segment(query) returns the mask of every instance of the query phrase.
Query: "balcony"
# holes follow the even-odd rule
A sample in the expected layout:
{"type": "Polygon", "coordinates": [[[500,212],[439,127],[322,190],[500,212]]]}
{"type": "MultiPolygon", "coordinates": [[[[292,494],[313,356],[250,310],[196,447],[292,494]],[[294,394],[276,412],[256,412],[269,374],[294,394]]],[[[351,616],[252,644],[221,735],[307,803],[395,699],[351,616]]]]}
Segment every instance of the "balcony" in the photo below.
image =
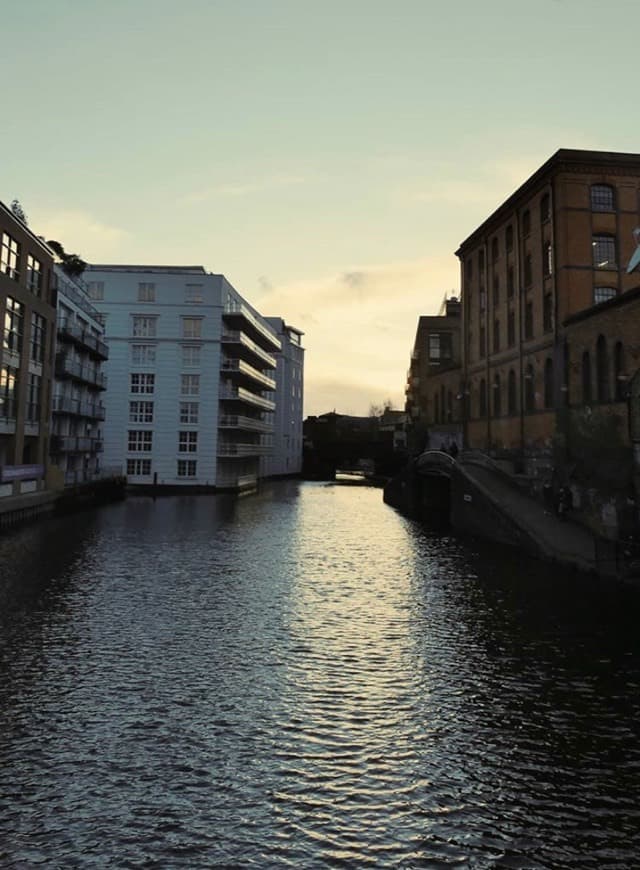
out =
{"type": "Polygon", "coordinates": [[[62,453],[80,453],[78,452],[92,453],[101,452],[103,448],[103,442],[99,439],[87,437],[64,435],[53,435],[51,438],[51,453],[55,455],[62,453]]]}
{"type": "Polygon", "coordinates": [[[246,416],[238,415],[222,415],[219,419],[218,428],[223,429],[233,429],[263,433],[269,433],[273,432],[273,425],[262,420],[246,416]]]}
{"type": "Polygon", "coordinates": [[[53,397],[53,407],[52,409],[54,413],[65,414],[72,416],[84,417],[90,419],[101,421],[105,421],[105,409],[103,404],[84,401],[74,398],[57,395],[53,397]]]}
{"type": "Polygon", "coordinates": [[[237,325],[244,328],[260,345],[272,351],[277,351],[281,350],[281,342],[268,326],[260,321],[245,304],[241,303],[226,306],[223,312],[223,318],[225,322],[237,325]]]}
{"type": "Polygon", "coordinates": [[[245,358],[259,366],[263,365],[271,369],[275,369],[277,364],[276,358],[253,341],[244,333],[239,330],[228,330],[221,335],[221,343],[233,348],[234,356],[245,358]]]}
{"type": "Polygon", "coordinates": [[[236,380],[242,380],[247,386],[257,385],[262,389],[274,391],[276,387],[275,379],[261,372],[242,360],[233,360],[225,359],[222,364],[222,371],[230,375],[236,380]]]}
{"type": "Polygon", "coordinates": [[[69,340],[79,347],[86,350],[94,357],[103,360],[108,359],[109,353],[107,345],[98,336],[83,328],[77,323],[65,319],[58,322],[58,333],[59,337],[69,340]]]}
{"type": "Polygon", "coordinates": [[[219,395],[220,401],[232,401],[245,403],[269,412],[275,410],[275,402],[258,395],[242,387],[227,387],[221,386],[219,395]]]}
{"type": "Polygon", "coordinates": [[[58,354],[56,357],[55,372],[56,377],[61,378],[70,378],[80,382],[89,384],[102,390],[106,389],[107,382],[106,375],[100,372],[96,372],[93,368],[71,359],[65,354],[58,354]]]}
{"type": "Polygon", "coordinates": [[[10,421],[15,422],[16,418],[16,403],[15,399],[0,396],[0,421],[10,421]]]}
{"type": "Polygon", "coordinates": [[[272,447],[267,445],[248,443],[218,443],[217,456],[225,458],[239,458],[251,456],[259,456],[266,455],[272,452],[272,447]]]}

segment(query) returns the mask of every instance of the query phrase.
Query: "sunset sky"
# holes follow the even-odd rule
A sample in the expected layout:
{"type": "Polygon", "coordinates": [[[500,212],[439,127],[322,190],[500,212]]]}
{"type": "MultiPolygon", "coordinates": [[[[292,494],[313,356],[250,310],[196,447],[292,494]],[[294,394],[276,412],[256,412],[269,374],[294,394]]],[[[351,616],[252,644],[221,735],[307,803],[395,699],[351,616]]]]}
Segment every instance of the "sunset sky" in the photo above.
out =
{"type": "Polygon", "coordinates": [[[630,0],[565,0],[457,2],[426,0],[181,0],[109,0],[26,0],[8,5],[2,15],[2,122],[0,126],[0,200],[20,199],[32,229],[92,262],[199,264],[222,274],[264,314],[278,314],[306,333],[306,415],[331,410],[360,414],[389,397],[401,408],[407,365],[419,315],[436,313],[443,297],[460,286],[455,248],[518,184],[560,147],[640,152],[640,100],[635,82],[640,7],[630,0]]]}

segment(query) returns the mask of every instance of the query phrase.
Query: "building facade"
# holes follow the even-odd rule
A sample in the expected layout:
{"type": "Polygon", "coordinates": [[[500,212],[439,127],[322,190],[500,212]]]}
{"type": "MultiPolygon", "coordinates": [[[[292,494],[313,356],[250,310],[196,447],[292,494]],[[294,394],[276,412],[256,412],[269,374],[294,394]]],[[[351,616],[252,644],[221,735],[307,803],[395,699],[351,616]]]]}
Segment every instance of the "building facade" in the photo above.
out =
{"type": "Polygon", "coordinates": [[[276,405],[273,424],[272,451],[263,458],[263,477],[278,477],[299,475],[302,470],[303,436],[302,425],[303,418],[304,350],[302,346],[302,332],[278,317],[267,317],[267,321],[281,341],[281,351],[276,353],[276,405]]]}
{"type": "MultiPolygon", "coordinates": [[[[465,438],[467,446],[505,455],[529,456],[552,449],[554,437],[563,424],[562,411],[594,404],[594,394],[575,388],[575,367],[583,365],[567,338],[567,327],[580,312],[591,312],[590,324],[603,323],[599,355],[605,355],[609,373],[617,366],[614,355],[622,353],[626,366],[637,363],[633,355],[637,340],[627,337],[627,345],[611,319],[603,317],[611,300],[624,300],[639,280],[625,271],[634,249],[633,229],[640,223],[640,155],[603,152],[559,150],[462,243],[457,252],[461,265],[463,316],[463,365],[466,397],[465,438]]],[[[613,384],[596,399],[600,405],[619,404],[620,391],[613,384]]]]}
{"type": "Polygon", "coordinates": [[[97,479],[101,476],[101,460],[103,448],[102,427],[105,417],[103,397],[107,384],[102,368],[109,355],[99,314],[89,300],[84,282],[80,278],[68,276],[61,267],[56,264],[55,269],[57,284],[57,339],[55,361],[55,378],[52,407],[52,432],[50,446],[51,462],[63,474],[65,485],[77,485],[97,479]]]}
{"type": "Polygon", "coordinates": [[[56,328],[56,295],[52,253],[45,243],[30,231],[26,224],[0,202],[0,315],[3,325],[3,339],[0,351],[0,498],[18,496],[44,489],[48,462],[54,345],[56,328]]]}
{"type": "Polygon", "coordinates": [[[458,447],[462,447],[462,416],[463,410],[461,376],[461,303],[454,297],[444,300],[438,315],[420,317],[418,324],[407,377],[405,409],[410,419],[409,441],[411,452],[419,452],[428,447],[432,448],[449,447],[455,442],[458,447]]]}
{"type": "Polygon", "coordinates": [[[254,487],[260,474],[260,460],[271,448],[276,383],[274,373],[281,342],[267,321],[247,303],[223,276],[210,274],[202,267],[123,266],[93,265],[85,273],[89,294],[103,320],[109,351],[104,438],[104,463],[110,465],[123,464],[129,483],[144,486],[225,488],[235,490],[254,487]]]}

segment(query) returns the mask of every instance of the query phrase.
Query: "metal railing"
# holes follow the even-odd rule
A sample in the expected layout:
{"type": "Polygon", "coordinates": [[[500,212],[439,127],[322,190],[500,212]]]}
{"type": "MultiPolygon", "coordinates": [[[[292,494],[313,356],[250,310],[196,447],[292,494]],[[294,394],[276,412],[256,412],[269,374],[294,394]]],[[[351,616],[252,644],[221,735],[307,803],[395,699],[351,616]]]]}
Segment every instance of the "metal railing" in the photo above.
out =
{"type": "Polygon", "coordinates": [[[223,344],[239,344],[247,348],[269,366],[270,368],[275,369],[277,364],[275,357],[249,338],[246,334],[239,330],[235,331],[232,330],[222,333],[221,340],[223,344]]]}
{"type": "Polygon", "coordinates": [[[246,389],[241,387],[236,388],[226,387],[221,387],[219,397],[222,400],[233,400],[242,401],[268,411],[275,410],[275,402],[257,395],[246,389]]]}
{"type": "Polygon", "coordinates": [[[55,375],[62,377],[71,377],[77,380],[98,386],[101,389],[106,389],[107,383],[106,375],[76,361],[69,359],[65,354],[60,354],[56,356],[55,375]]]}
{"type": "Polygon", "coordinates": [[[105,408],[103,404],[84,401],[80,399],[57,395],[53,396],[53,405],[52,410],[55,412],[84,417],[101,421],[105,420],[105,408]]]}
{"type": "Polygon", "coordinates": [[[273,431],[273,425],[262,420],[242,415],[222,415],[219,419],[218,428],[228,428],[239,429],[264,433],[269,433],[273,431]]]}
{"type": "Polygon", "coordinates": [[[85,329],[77,323],[64,319],[58,322],[58,331],[62,336],[66,336],[74,340],[103,359],[107,360],[109,355],[108,346],[98,336],[85,329]]]}
{"type": "Polygon", "coordinates": [[[281,350],[281,343],[277,336],[253,314],[247,306],[239,302],[226,305],[223,312],[223,317],[236,317],[241,316],[252,326],[261,337],[265,338],[274,349],[281,350]]]}
{"type": "Polygon", "coordinates": [[[242,360],[232,359],[227,359],[223,361],[222,368],[225,371],[236,373],[250,378],[267,390],[275,390],[276,386],[275,380],[242,360]]]}
{"type": "Polygon", "coordinates": [[[266,455],[272,452],[272,447],[270,446],[259,444],[233,443],[218,443],[218,456],[223,457],[235,457],[258,456],[266,455]]]}
{"type": "Polygon", "coordinates": [[[102,439],[94,438],[84,436],[54,435],[51,438],[51,454],[85,452],[92,453],[103,452],[103,443],[102,439]]]}

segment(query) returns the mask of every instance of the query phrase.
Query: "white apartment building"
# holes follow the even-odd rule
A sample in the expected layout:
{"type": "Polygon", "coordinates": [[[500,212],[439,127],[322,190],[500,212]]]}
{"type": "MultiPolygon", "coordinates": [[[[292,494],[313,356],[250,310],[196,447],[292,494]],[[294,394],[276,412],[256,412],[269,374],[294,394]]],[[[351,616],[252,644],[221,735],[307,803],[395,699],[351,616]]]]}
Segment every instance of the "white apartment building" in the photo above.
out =
{"type": "Polygon", "coordinates": [[[57,284],[57,332],[50,449],[51,461],[64,476],[65,485],[81,484],[99,478],[101,474],[101,456],[103,448],[101,426],[105,418],[105,407],[102,400],[103,392],[106,388],[106,379],[102,367],[109,354],[99,313],[89,300],[84,282],[67,275],[60,266],[54,265],[57,284]]]}
{"type": "Polygon", "coordinates": [[[209,274],[202,266],[184,267],[108,265],[91,265],[85,273],[91,299],[102,315],[109,352],[104,439],[105,464],[123,464],[130,484],[172,487],[201,487],[239,490],[255,487],[260,473],[260,459],[270,448],[273,424],[276,354],[282,349],[280,340],[264,318],[245,301],[222,275],[209,274]]]}
{"type": "Polygon", "coordinates": [[[303,413],[304,349],[302,345],[302,332],[296,328],[289,325],[280,317],[266,317],[267,321],[281,341],[281,351],[276,354],[276,408],[274,413],[273,450],[263,458],[262,464],[264,477],[294,476],[302,471],[302,456],[303,436],[302,429],[303,413]]]}

